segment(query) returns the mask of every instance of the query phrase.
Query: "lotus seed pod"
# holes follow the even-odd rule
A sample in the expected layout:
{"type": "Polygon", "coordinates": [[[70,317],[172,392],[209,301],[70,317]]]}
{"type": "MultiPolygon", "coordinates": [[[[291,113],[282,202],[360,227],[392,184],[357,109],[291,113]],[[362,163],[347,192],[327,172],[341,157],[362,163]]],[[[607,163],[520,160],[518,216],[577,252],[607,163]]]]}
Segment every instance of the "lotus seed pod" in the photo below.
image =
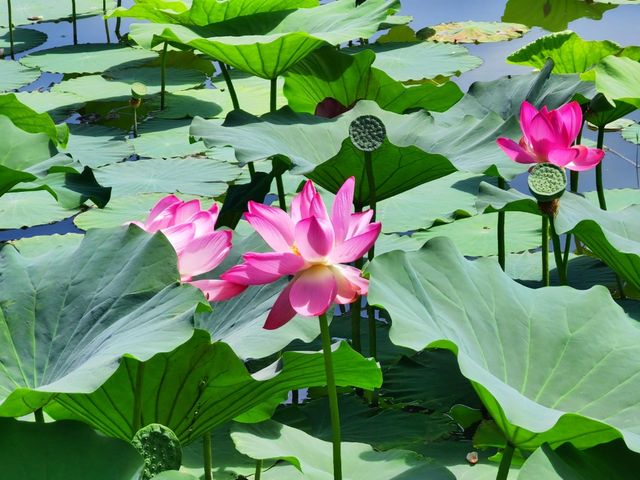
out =
{"type": "Polygon", "coordinates": [[[357,118],[351,122],[349,129],[350,138],[355,147],[364,152],[371,152],[376,150],[382,146],[386,135],[386,129],[382,121],[377,117],[370,115],[365,115],[357,118]]]}
{"type": "Polygon", "coordinates": [[[565,191],[566,185],[566,174],[562,168],[550,163],[538,163],[530,171],[528,179],[528,183],[529,189],[533,196],[540,202],[550,202],[561,197],[565,191]]]}
{"type": "Polygon", "coordinates": [[[131,85],[131,96],[133,99],[140,100],[147,94],[147,89],[145,85],[139,82],[136,82],[131,85]]]}
{"type": "Polygon", "coordinates": [[[172,430],[165,426],[160,424],[149,424],[138,431],[135,435],[131,443],[141,455],[144,460],[144,468],[142,480],[149,480],[153,477],[161,472],[169,470],[178,470],[182,462],[182,451],[179,439],[172,430]]]}

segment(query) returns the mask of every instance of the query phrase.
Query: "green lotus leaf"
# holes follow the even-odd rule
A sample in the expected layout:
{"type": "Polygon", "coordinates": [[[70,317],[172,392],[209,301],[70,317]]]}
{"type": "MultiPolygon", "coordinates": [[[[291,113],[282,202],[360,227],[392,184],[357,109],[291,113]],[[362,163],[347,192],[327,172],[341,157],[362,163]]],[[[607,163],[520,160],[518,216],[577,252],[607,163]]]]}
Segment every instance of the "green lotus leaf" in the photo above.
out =
{"type": "Polygon", "coordinates": [[[45,132],[36,132],[32,133],[21,129],[12,123],[9,117],[0,114],[0,129],[3,133],[3,140],[0,144],[0,165],[16,170],[25,170],[50,158],[57,153],[49,135],[45,132]]]}
{"type": "Polygon", "coordinates": [[[552,32],[558,32],[566,29],[569,23],[576,19],[585,18],[600,20],[605,12],[617,7],[617,5],[611,5],[601,2],[588,2],[581,0],[508,0],[502,18],[502,22],[515,22],[522,23],[531,27],[538,26],[552,32]]]}
{"type": "Polygon", "coordinates": [[[621,133],[622,137],[626,140],[633,143],[640,144],[640,124],[634,122],[634,124],[624,128],[621,133]]]}
{"type": "Polygon", "coordinates": [[[305,8],[262,13],[244,16],[207,26],[190,28],[184,25],[160,24],[136,24],[131,27],[130,37],[143,47],[150,47],[165,42],[192,48],[241,70],[263,78],[276,78],[315,49],[327,44],[335,45],[357,38],[369,38],[385,25],[400,21],[409,21],[405,16],[395,19],[390,16],[399,8],[399,0],[370,0],[358,7],[350,0],[339,0],[311,9],[305,8]]]}
{"type": "Polygon", "coordinates": [[[183,473],[178,471],[165,471],[153,477],[152,476],[152,480],[198,480],[198,477],[191,475],[187,473],[183,473]]]}
{"type": "MultiPolygon", "coordinates": [[[[49,192],[40,190],[29,192],[10,192],[0,196],[0,229],[16,229],[58,222],[74,215],[80,211],[76,209],[66,209],[59,205],[56,200],[49,192]]],[[[17,172],[25,176],[16,178],[22,182],[28,182],[37,178],[25,172],[17,172]]],[[[0,171],[2,178],[0,186],[6,181],[11,180],[12,176],[5,177],[1,166],[0,171]]],[[[13,175],[17,175],[14,171],[10,171],[13,175]]]]}
{"type": "Polygon", "coordinates": [[[426,40],[458,44],[461,43],[477,43],[499,42],[519,38],[530,30],[526,25],[516,23],[488,22],[464,21],[462,22],[455,22],[445,23],[425,28],[419,31],[419,36],[426,40]]]}
{"type": "Polygon", "coordinates": [[[636,108],[640,108],[640,62],[624,57],[608,56],[596,65],[593,71],[595,74],[595,85],[597,90],[605,95],[612,105],[616,105],[616,101],[621,101],[631,105],[636,108]]]}
{"type": "MultiPolygon", "coordinates": [[[[23,28],[13,28],[14,53],[17,53],[29,50],[42,44],[47,40],[47,36],[45,33],[38,30],[23,28]]],[[[5,27],[0,27],[0,50],[2,48],[7,56],[6,52],[10,52],[11,44],[10,40],[9,29],[5,27]]]]}
{"type": "MultiPolygon", "coordinates": [[[[387,252],[395,250],[412,251],[420,249],[428,239],[444,236],[449,238],[464,255],[473,256],[489,256],[498,254],[497,241],[497,213],[487,213],[460,219],[450,223],[434,226],[428,230],[416,232],[411,235],[384,235],[379,238],[375,248],[377,253],[387,252]]],[[[523,251],[538,248],[541,242],[541,220],[526,213],[515,212],[506,216],[505,222],[506,228],[505,250],[510,253],[523,251]]]]}
{"type": "Polygon", "coordinates": [[[627,316],[602,286],[585,291],[574,290],[569,287],[530,289],[510,279],[493,259],[465,260],[448,239],[431,239],[420,252],[394,252],[376,257],[368,269],[371,276],[369,302],[386,309],[392,318],[391,339],[394,343],[416,349],[429,348],[446,348],[456,353],[462,374],[471,380],[479,396],[507,440],[518,448],[533,449],[546,442],[555,447],[568,441],[578,448],[587,448],[622,436],[633,451],[640,449],[639,425],[636,410],[638,391],[635,370],[640,352],[637,346],[640,334],[636,322],[627,316]]]}
{"type": "Polygon", "coordinates": [[[0,95],[0,111],[4,116],[8,117],[15,126],[24,131],[30,133],[46,133],[53,143],[57,145],[60,144],[63,148],[66,144],[68,139],[69,131],[66,124],[56,125],[53,121],[50,116],[45,113],[38,113],[21,102],[12,92],[8,94],[0,95]]]}
{"type": "Polygon", "coordinates": [[[134,150],[133,145],[125,141],[125,133],[120,130],[99,126],[82,124],[78,125],[69,125],[71,134],[66,149],[59,149],[63,153],[69,154],[75,160],[84,166],[88,166],[93,168],[123,161],[134,154],[134,150]]]}
{"type": "MultiPolygon", "coordinates": [[[[256,459],[282,459],[291,465],[279,464],[264,472],[261,477],[267,480],[282,479],[328,480],[333,479],[331,453],[332,443],[315,438],[301,430],[272,421],[250,425],[234,425],[231,435],[237,449],[242,453],[256,459]]],[[[343,442],[341,446],[342,454],[343,478],[349,480],[365,478],[373,480],[385,480],[393,478],[443,478],[451,478],[451,474],[445,468],[413,452],[395,449],[384,452],[375,451],[371,446],[361,443],[343,442]]]]}
{"type": "Polygon", "coordinates": [[[173,248],[162,234],[151,236],[136,227],[114,229],[89,231],[78,247],[75,242],[55,255],[23,256],[15,246],[7,245],[0,250],[0,304],[2,360],[4,367],[0,377],[0,416],[21,416],[45,405],[59,392],[92,392],[115,372],[124,354],[146,360],[156,353],[173,349],[191,336],[193,312],[204,296],[191,286],[178,286],[179,277],[173,248]]]}
{"type": "Polygon", "coordinates": [[[134,0],[134,3],[128,8],[119,7],[109,13],[109,17],[117,17],[132,18],[148,20],[154,23],[179,23],[177,20],[181,14],[189,10],[189,2],[185,2],[180,0],[134,0]]]}
{"type": "Polygon", "coordinates": [[[397,113],[403,113],[408,110],[420,108],[436,111],[443,111],[448,109],[462,97],[462,93],[452,81],[438,86],[430,83],[408,88],[394,80],[382,71],[371,67],[376,55],[369,50],[353,55],[344,54],[332,47],[326,47],[317,50],[295,65],[286,73],[285,92],[289,106],[294,110],[300,112],[315,113],[318,106],[325,99],[333,99],[346,109],[361,99],[376,101],[383,109],[397,113]]]}
{"type": "Polygon", "coordinates": [[[62,480],[88,478],[99,480],[129,480],[135,477],[142,468],[142,458],[131,445],[118,439],[107,438],[96,433],[81,423],[68,421],[42,424],[25,422],[0,418],[0,429],[3,433],[0,439],[0,458],[4,478],[27,480],[62,480]]]}
{"type": "Polygon", "coordinates": [[[129,195],[144,193],[179,193],[206,196],[219,196],[227,190],[227,182],[234,180],[239,174],[239,168],[225,161],[206,158],[189,157],[170,159],[150,159],[112,164],[95,170],[96,177],[100,184],[111,187],[114,196],[129,195]]]}
{"type": "Polygon", "coordinates": [[[19,89],[20,88],[31,83],[40,77],[40,71],[36,69],[26,67],[17,62],[11,61],[2,61],[0,64],[0,92],[6,92],[19,89]]]}
{"type": "Polygon", "coordinates": [[[83,101],[71,93],[61,92],[50,92],[52,91],[41,92],[36,90],[29,92],[18,92],[16,96],[20,102],[39,113],[48,113],[55,122],[63,122],[69,118],[73,113],[81,109],[83,105],[83,101]]]}
{"type": "MultiPolygon", "coordinates": [[[[35,179],[36,177],[29,173],[18,170],[12,169],[2,165],[0,165],[0,197],[10,190],[16,185],[22,182],[27,182],[35,179]]],[[[2,200],[0,200],[0,210],[2,204],[2,200]]]]}
{"type": "Polygon", "coordinates": [[[606,40],[602,41],[586,41],[572,31],[566,31],[548,35],[540,38],[516,51],[506,58],[508,63],[530,66],[541,70],[550,57],[554,62],[553,72],[561,74],[582,73],[586,71],[605,57],[620,52],[622,47],[615,43],[606,40]]]}
{"type": "Polygon", "coordinates": [[[202,142],[197,142],[191,143],[189,137],[189,129],[191,121],[188,119],[177,120],[169,119],[152,119],[139,125],[139,136],[128,141],[133,147],[137,155],[141,157],[162,158],[182,157],[201,154],[205,152],[206,148],[202,142]]]}
{"type": "Polygon", "coordinates": [[[349,176],[356,176],[356,186],[355,201],[363,205],[368,204],[369,194],[363,166],[363,154],[355,148],[348,138],[350,124],[357,117],[368,114],[378,116],[387,127],[387,138],[382,147],[373,154],[373,166],[377,199],[382,200],[424,183],[452,173],[455,169],[447,159],[440,155],[429,153],[429,149],[421,149],[416,139],[425,130],[431,128],[433,121],[426,112],[418,112],[406,115],[400,115],[385,111],[372,101],[361,101],[350,111],[334,119],[323,119],[307,114],[296,113],[286,108],[259,118],[240,111],[230,113],[224,123],[214,120],[194,119],[190,134],[197,139],[202,138],[208,147],[232,146],[235,150],[236,158],[242,163],[265,160],[279,154],[288,157],[293,164],[292,173],[306,175],[324,188],[335,193],[349,176]]]}
{"type": "MultiPolygon", "coordinates": [[[[70,2],[52,2],[49,0],[30,0],[27,2],[13,2],[12,7],[12,23],[15,25],[26,25],[34,22],[28,18],[39,16],[43,17],[43,21],[52,21],[71,18],[72,14],[72,7],[70,2]]],[[[76,9],[76,13],[78,17],[100,14],[103,12],[103,2],[100,0],[75,0],[76,9]]],[[[0,26],[8,27],[8,13],[5,7],[0,12],[0,26]]],[[[106,0],[106,10],[114,9],[116,5],[116,0],[106,0]]]]}
{"type": "Polygon", "coordinates": [[[71,45],[38,51],[21,58],[20,63],[28,67],[37,68],[43,71],[67,74],[76,73],[99,73],[116,68],[133,68],[149,62],[158,57],[157,53],[138,48],[133,48],[122,45],[104,44],[83,44],[79,45],[71,45]]]}
{"type": "MultiPolygon", "coordinates": [[[[601,259],[636,288],[640,288],[640,243],[635,232],[640,230],[640,205],[633,205],[617,211],[604,211],[592,202],[578,195],[567,192],[562,197],[555,222],[556,229],[559,234],[572,233],[584,243],[592,253],[601,259]]],[[[513,190],[503,191],[486,184],[481,184],[478,207],[481,211],[489,206],[498,210],[524,212],[539,215],[537,204],[533,198],[513,190]]]]}
{"type": "Polygon", "coordinates": [[[640,456],[628,450],[620,439],[607,444],[601,445],[582,451],[570,445],[564,445],[553,451],[548,445],[544,445],[535,451],[526,461],[520,471],[519,480],[534,480],[538,479],[553,480],[581,480],[585,479],[596,480],[625,480],[633,477],[640,465],[640,456]]]}
{"type": "Polygon", "coordinates": [[[194,89],[169,93],[166,94],[166,102],[165,109],[154,112],[154,118],[171,119],[179,119],[192,118],[197,116],[205,118],[219,118],[224,116],[228,111],[232,110],[231,102],[227,93],[217,89],[204,88],[200,89],[194,89]]]}
{"type": "Polygon", "coordinates": [[[471,174],[463,172],[455,172],[444,177],[414,188],[377,204],[376,211],[377,220],[382,223],[383,232],[388,233],[399,232],[397,233],[426,229],[432,226],[435,222],[446,223],[454,221],[458,215],[469,216],[477,214],[475,204],[480,182],[489,180],[487,176],[471,174]],[[410,211],[407,205],[413,205],[410,211]]]}
{"type": "MultiPolygon", "coordinates": [[[[291,389],[326,385],[322,352],[285,352],[279,361],[253,374],[248,372],[243,362],[226,343],[219,342],[211,343],[208,333],[197,329],[192,339],[170,353],[157,355],[144,363],[143,386],[142,424],[160,423],[172,429],[183,444],[188,444],[211,430],[268,402],[273,408],[285,399],[291,389]]],[[[94,393],[59,395],[52,414],[57,417],[79,418],[106,434],[125,439],[131,438],[135,432],[131,429],[129,412],[133,409],[135,381],[140,362],[127,357],[113,376],[94,393]]],[[[364,359],[344,342],[334,345],[333,358],[337,384],[341,386],[356,386],[367,389],[378,387],[382,381],[381,373],[375,361],[364,359]]],[[[252,421],[269,418],[268,414],[252,421]]]]}
{"type": "MultiPolygon", "coordinates": [[[[240,106],[244,111],[257,115],[261,115],[270,111],[270,96],[271,82],[262,78],[251,75],[236,69],[231,69],[229,73],[239,100],[240,106]]],[[[224,94],[222,104],[226,113],[234,109],[228,92],[227,91],[227,86],[222,76],[219,75],[212,78],[212,84],[224,94]]],[[[287,104],[287,98],[283,95],[284,78],[278,77],[276,85],[276,105],[279,109],[287,104]]]]}
{"type": "MultiPolygon", "coordinates": [[[[369,444],[377,450],[389,450],[393,448],[410,448],[410,445],[423,442],[435,442],[446,438],[452,433],[460,430],[456,424],[442,413],[429,414],[422,412],[413,412],[384,408],[371,408],[362,399],[352,395],[341,395],[338,400],[341,422],[341,437],[343,442],[356,442],[369,444]]],[[[316,438],[330,442],[332,438],[328,401],[325,396],[299,405],[289,405],[281,407],[274,416],[274,420],[304,431],[316,438]]]]}
{"type": "Polygon", "coordinates": [[[403,82],[413,81],[418,82],[439,77],[448,77],[460,74],[478,67],[482,64],[482,60],[478,57],[470,55],[464,46],[455,45],[424,41],[425,42],[399,43],[377,43],[361,47],[355,47],[345,50],[352,53],[356,53],[365,50],[373,50],[376,55],[373,67],[383,71],[393,79],[403,82]]]}

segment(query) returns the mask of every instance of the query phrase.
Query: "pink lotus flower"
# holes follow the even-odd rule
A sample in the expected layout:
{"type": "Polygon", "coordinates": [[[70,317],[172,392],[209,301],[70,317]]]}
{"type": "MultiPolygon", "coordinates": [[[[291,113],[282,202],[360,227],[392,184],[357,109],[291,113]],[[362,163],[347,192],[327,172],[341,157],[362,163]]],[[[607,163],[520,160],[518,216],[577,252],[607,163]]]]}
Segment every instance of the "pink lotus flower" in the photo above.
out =
{"type": "Polygon", "coordinates": [[[191,284],[203,291],[209,301],[220,301],[229,299],[245,290],[246,286],[219,279],[191,280],[196,276],[210,271],[219,266],[231,249],[232,231],[214,231],[218,215],[218,207],[215,203],[209,210],[202,210],[199,199],[185,202],[173,195],[169,195],[160,200],[153,208],[145,222],[130,222],[150,233],[161,231],[168,239],[176,251],[178,258],[178,269],[180,273],[182,282],[191,284]]]}
{"type": "Polygon", "coordinates": [[[544,107],[539,111],[528,102],[523,101],[520,112],[520,122],[523,135],[518,144],[509,138],[499,138],[497,142],[499,147],[513,160],[519,163],[549,163],[575,171],[581,171],[593,168],[604,158],[604,151],[596,148],[588,148],[582,145],[572,146],[582,127],[582,111],[579,104],[575,101],[564,105],[558,109],[549,111],[544,107]]]}
{"type": "Polygon", "coordinates": [[[277,299],[268,316],[264,328],[275,329],[287,323],[296,313],[306,316],[316,316],[326,313],[333,303],[349,304],[368,291],[368,280],[362,278],[360,270],[345,264],[361,258],[375,242],[381,231],[381,223],[370,223],[373,213],[372,209],[362,213],[351,213],[356,179],[350,177],[337,193],[330,216],[312,181],[307,181],[302,191],[293,199],[290,215],[278,208],[250,202],[246,219],[274,251],[267,253],[246,253],[243,257],[244,263],[233,267],[220,277],[226,280],[246,285],[257,285],[273,282],[284,276],[293,275],[292,279],[277,299]]]}

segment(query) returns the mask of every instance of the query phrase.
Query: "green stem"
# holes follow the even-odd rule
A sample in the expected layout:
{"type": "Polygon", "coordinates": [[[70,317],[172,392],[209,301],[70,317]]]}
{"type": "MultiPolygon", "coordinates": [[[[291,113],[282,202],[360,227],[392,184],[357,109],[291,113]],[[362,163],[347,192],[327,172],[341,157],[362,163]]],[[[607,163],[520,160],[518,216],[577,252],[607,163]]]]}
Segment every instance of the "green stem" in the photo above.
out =
{"type": "Polygon", "coordinates": [[[252,161],[247,163],[250,175],[251,180],[254,180],[256,171],[255,172],[255,167],[252,161]]]}
{"type": "Polygon", "coordinates": [[[620,299],[622,300],[626,299],[626,296],[624,292],[624,286],[621,278],[617,273],[616,275],[616,280],[618,288],[619,296],[620,299]]]}
{"type": "Polygon", "coordinates": [[[339,415],[337,394],[332,362],[332,356],[331,341],[326,313],[318,316],[320,326],[327,384],[327,390],[329,401],[332,431],[333,455],[333,476],[334,480],[342,480],[341,445],[340,417],[339,415]]]}
{"type": "Polygon", "coordinates": [[[42,408],[39,408],[34,411],[34,415],[36,423],[45,423],[44,416],[42,408]]]}
{"type": "Polygon", "coordinates": [[[256,460],[256,467],[255,471],[254,480],[259,480],[261,479],[261,475],[263,462],[262,460],[256,460]]]}
{"type": "Polygon", "coordinates": [[[232,81],[230,75],[226,66],[222,61],[217,61],[226,84],[232,103],[234,110],[239,110],[240,107],[237,95],[232,81]]]}
{"type": "Polygon", "coordinates": [[[134,107],[133,110],[133,130],[134,138],[136,138],[139,136],[138,133],[137,111],[137,110],[138,109],[134,107]]]}
{"type": "Polygon", "coordinates": [[[11,0],[7,0],[8,16],[9,29],[10,51],[10,55],[12,60],[15,60],[14,43],[13,30],[12,15],[12,11],[11,0]]]}
{"type": "Polygon", "coordinates": [[[507,444],[502,453],[502,457],[497,475],[495,480],[506,480],[508,477],[511,464],[514,452],[514,446],[510,444],[507,444]]]}
{"type": "Polygon", "coordinates": [[[299,404],[299,390],[295,389],[297,390],[292,390],[292,404],[296,405],[299,404]]]}
{"type": "MultiPolygon", "coordinates": [[[[109,28],[108,19],[104,18],[104,22],[106,35],[107,43],[110,43],[111,41],[109,28]]],[[[106,16],[107,12],[107,9],[106,0],[103,0],[103,16],[107,17],[106,16]]]]}
{"type": "MultiPolygon", "coordinates": [[[[116,19],[115,30],[116,37],[117,37],[119,41],[122,37],[120,32],[121,24],[121,17],[117,17],[116,19]]],[[[117,8],[120,8],[122,4],[122,0],[117,0],[117,8]]]]}
{"type": "Polygon", "coordinates": [[[377,356],[377,335],[375,313],[374,309],[371,305],[367,305],[368,324],[369,332],[369,356],[375,359],[377,356]]]}
{"type": "Polygon", "coordinates": [[[134,405],[132,422],[133,430],[134,435],[141,427],[142,419],[142,407],[143,389],[144,371],[145,367],[144,363],[139,363],[136,374],[136,380],[134,394],[134,405]]]}
{"type": "Polygon", "coordinates": [[[270,81],[270,111],[273,112],[277,110],[277,76],[276,78],[272,78],[270,81]]]}
{"type": "MultiPolygon", "coordinates": [[[[607,208],[603,184],[603,178],[602,165],[603,161],[600,161],[596,167],[595,176],[596,174],[596,184],[597,192],[600,208],[603,210],[607,210],[607,208]]],[[[604,141],[604,126],[598,126],[597,144],[597,148],[602,149],[604,141]]]]}
{"type": "Polygon", "coordinates": [[[212,467],[212,445],[211,432],[207,432],[203,437],[203,452],[204,474],[204,480],[213,480],[212,467]]]}
{"type": "Polygon", "coordinates": [[[166,59],[168,46],[168,42],[164,42],[163,48],[161,56],[161,110],[165,110],[166,83],[166,59]]]}
{"type": "Polygon", "coordinates": [[[550,286],[549,275],[549,217],[543,213],[542,218],[542,266],[543,282],[543,286],[550,286]]]}
{"type": "MultiPolygon", "coordinates": [[[[280,209],[286,212],[287,211],[285,193],[282,177],[282,173],[276,173],[275,179],[276,181],[279,204],[280,209]]],[[[277,78],[271,79],[270,98],[270,111],[275,112],[277,107],[276,103],[277,83],[277,78]]]]}
{"type": "MultiPolygon", "coordinates": [[[[505,236],[505,224],[506,212],[500,211],[498,214],[497,237],[498,249],[498,258],[499,264],[502,270],[505,271],[506,259],[505,236]]],[[[506,191],[506,183],[503,177],[498,177],[498,187],[506,191]]]]}
{"type": "Polygon", "coordinates": [[[570,191],[574,193],[578,192],[579,186],[579,172],[577,171],[570,171],[570,191]]]}
{"type": "MultiPolygon", "coordinates": [[[[365,167],[367,178],[367,184],[369,192],[369,208],[374,212],[372,217],[372,221],[375,221],[376,201],[376,187],[373,167],[373,163],[372,152],[365,151],[364,154],[364,159],[365,167]]],[[[368,258],[371,262],[375,255],[374,246],[372,246],[368,253],[368,258]]]]}
{"type": "Polygon", "coordinates": [[[555,261],[561,285],[568,285],[566,268],[567,266],[563,260],[560,240],[555,229],[554,219],[550,217],[549,222],[553,246],[555,261]]]}
{"type": "Polygon", "coordinates": [[[77,21],[76,4],[75,0],[72,0],[72,15],[73,35],[73,39],[74,45],[77,45],[78,41],[77,34],[77,21]]]}

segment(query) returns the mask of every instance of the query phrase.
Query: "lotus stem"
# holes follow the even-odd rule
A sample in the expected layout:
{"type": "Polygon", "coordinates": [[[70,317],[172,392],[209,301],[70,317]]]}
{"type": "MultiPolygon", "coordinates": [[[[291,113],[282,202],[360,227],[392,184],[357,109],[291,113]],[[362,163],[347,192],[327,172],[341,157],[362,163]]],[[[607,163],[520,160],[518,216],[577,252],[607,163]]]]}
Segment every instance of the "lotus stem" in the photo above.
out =
{"type": "MultiPolygon", "coordinates": [[[[506,264],[505,234],[505,226],[506,212],[500,211],[498,214],[497,235],[498,251],[498,259],[500,267],[504,272],[506,264]]],[[[504,190],[506,189],[506,183],[503,177],[498,176],[498,187],[504,190]]]]}
{"type": "Polygon", "coordinates": [[[514,452],[514,446],[508,443],[504,449],[503,449],[501,462],[500,463],[498,472],[495,480],[507,480],[514,452]]]}
{"type": "Polygon", "coordinates": [[[107,43],[110,43],[111,41],[109,29],[108,19],[106,18],[107,10],[106,0],[103,0],[103,12],[105,29],[106,35],[107,43]]]}
{"type": "Polygon", "coordinates": [[[12,11],[11,0],[7,0],[8,17],[9,29],[10,51],[10,55],[12,60],[15,60],[14,41],[13,32],[12,11]]]}
{"type": "MultiPolygon", "coordinates": [[[[116,19],[115,31],[116,37],[118,38],[118,42],[122,37],[122,36],[120,32],[121,24],[121,17],[118,16],[116,19]]],[[[117,8],[120,8],[122,4],[122,0],[117,0],[117,8]]]]}
{"type": "MultiPolygon", "coordinates": [[[[279,202],[279,206],[283,211],[287,212],[286,204],[286,200],[284,187],[282,179],[282,173],[276,172],[275,178],[276,182],[279,202]]],[[[277,108],[276,102],[277,86],[277,78],[273,78],[275,79],[271,79],[270,98],[270,112],[275,112],[277,108]]],[[[275,163],[275,159],[273,162],[275,163]]]]}
{"type": "Polygon", "coordinates": [[[232,81],[230,75],[226,66],[223,62],[219,61],[218,60],[218,64],[226,84],[232,103],[234,110],[239,110],[240,107],[237,95],[232,81]]]}
{"type": "Polygon", "coordinates": [[[134,138],[137,138],[139,136],[138,131],[137,111],[137,108],[134,107],[133,110],[133,132],[134,138]]]}
{"type": "MultiPolygon", "coordinates": [[[[597,192],[600,208],[603,210],[607,210],[607,208],[603,184],[603,178],[602,165],[603,161],[600,161],[596,167],[595,173],[596,177],[596,184],[597,192]]],[[[605,130],[604,129],[604,125],[598,127],[597,142],[597,148],[602,149],[603,147],[605,130]]]]}
{"type": "MultiPolygon", "coordinates": [[[[373,166],[372,152],[368,151],[364,151],[364,155],[365,167],[369,192],[369,206],[373,211],[372,221],[375,222],[376,200],[376,187],[373,166]]],[[[369,261],[373,259],[375,255],[374,246],[368,252],[369,261]]]]}
{"type": "MultiPolygon", "coordinates": [[[[569,256],[571,245],[572,235],[570,232],[566,234],[564,252],[563,259],[565,274],[568,274],[568,266],[569,256]]],[[[570,191],[573,193],[577,193],[579,188],[579,172],[571,170],[570,173],[570,191]]],[[[575,142],[575,145],[580,145],[581,143],[584,126],[584,122],[583,122],[575,142]]],[[[578,246],[577,241],[575,246],[578,246]]]]}
{"type": "Polygon", "coordinates": [[[546,214],[542,214],[542,248],[541,252],[542,258],[542,264],[543,286],[550,286],[549,267],[549,218],[546,214]]]}
{"type": "Polygon", "coordinates": [[[133,435],[142,427],[142,407],[144,372],[145,367],[144,363],[140,362],[138,366],[136,374],[136,380],[134,392],[134,403],[132,423],[133,435]]]}
{"type": "Polygon", "coordinates": [[[567,265],[563,259],[560,240],[558,235],[556,231],[553,217],[549,217],[549,223],[550,227],[554,253],[556,268],[558,272],[560,283],[560,285],[568,285],[567,276],[567,270],[566,272],[567,265]]]}
{"type": "Polygon", "coordinates": [[[76,4],[75,0],[72,0],[72,17],[73,35],[73,39],[74,45],[77,45],[78,41],[77,34],[77,17],[76,4]]]}
{"type": "Polygon", "coordinates": [[[204,472],[204,476],[205,480],[213,480],[212,467],[212,445],[211,432],[207,432],[203,437],[203,454],[204,472]]]}
{"type": "Polygon", "coordinates": [[[292,390],[292,404],[299,404],[299,390],[295,389],[297,390],[292,390]]]}
{"type": "Polygon", "coordinates": [[[270,81],[270,111],[273,112],[277,110],[277,76],[276,78],[272,78],[270,81]]]}
{"type": "Polygon", "coordinates": [[[254,480],[259,480],[261,479],[261,475],[263,462],[262,460],[257,460],[256,463],[256,467],[255,471],[254,480]]]}
{"type": "Polygon", "coordinates": [[[165,110],[166,92],[166,59],[168,46],[168,42],[164,42],[163,48],[161,56],[161,110],[165,110]]]}
{"type": "MultiPolygon", "coordinates": [[[[352,333],[352,347],[360,354],[362,350],[361,341],[361,330],[360,326],[361,322],[361,299],[359,296],[355,301],[350,304],[351,325],[352,333]]],[[[364,259],[360,258],[355,261],[354,267],[358,269],[362,269],[364,259]]],[[[356,213],[361,213],[363,209],[361,205],[357,204],[353,207],[356,213]]]]}
{"type": "Polygon", "coordinates": [[[34,411],[34,415],[36,423],[45,423],[44,417],[43,410],[42,408],[39,408],[34,411]]]}
{"type": "Polygon", "coordinates": [[[340,420],[336,387],[333,369],[332,358],[331,340],[326,312],[318,317],[320,326],[326,378],[327,380],[327,391],[328,395],[332,430],[333,458],[333,476],[334,480],[342,480],[341,447],[341,441],[340,420]]]}

